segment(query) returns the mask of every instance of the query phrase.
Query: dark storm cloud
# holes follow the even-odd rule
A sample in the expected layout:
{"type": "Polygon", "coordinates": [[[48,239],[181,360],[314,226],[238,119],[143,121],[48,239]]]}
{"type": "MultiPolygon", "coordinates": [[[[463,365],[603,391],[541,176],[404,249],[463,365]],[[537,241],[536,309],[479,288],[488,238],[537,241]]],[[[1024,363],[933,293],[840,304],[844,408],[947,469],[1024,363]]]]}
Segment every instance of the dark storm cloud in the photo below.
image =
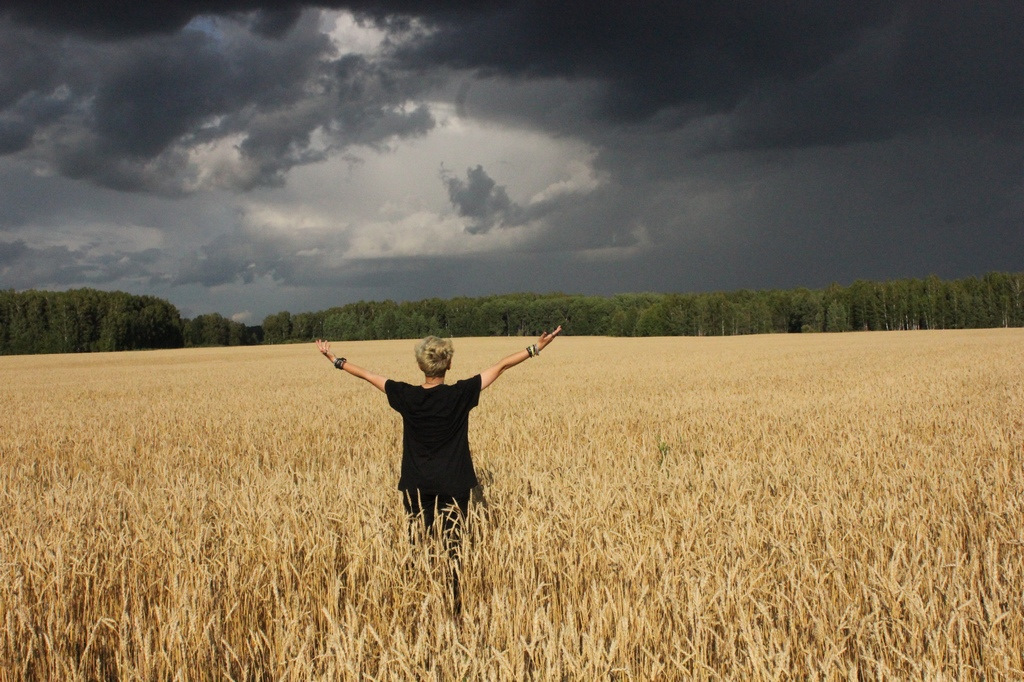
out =
{"type": "Polygon", "coordinates": [[[274,26],[264,23],[255,33],[245,21],[209,18],[184,31],[105,43],[62,36],[0,20],[0,50],[13,53],[0,76],[0,154],[27,150],[68,177],[87,179],[111,188],[176,194],[209,185],[240,189],[279,184],[291,167],[320,160],[333,150],[355,144],[384,145],[394,138],[421,135],[435,125],[426,107],[406,103],[431,81],[377,65],[357,55],[338,55],[313,13],[301,19],[287,12],[274,26]],[[240,160],[209,170],[191,156],[218,143],[228,148],[237,137],[240,160]]]}
{"type": "Polygon", "coordinates": [[[0,268],[8,267],[17,260],[21,259],[28,250],[26,243],[21,240],[10,242],[0,242],[0,268]]]}
{"type": "Polygon", "coordinates": [[[893,3],[804,2],[800,3],[742,2],[713,4],[698,2],[647,2],[640,5],[618,2],[573,2],[553,4],[538,2],[515,3],[454,16],[444,11],[427,18],[436,29],[403,50],[411,59],[512,77],[563,77],[573,79],[596,79],[608,84],[600,113],[619,120],[641,120],[665,107],[689,104],[699,111],[730,109],[752,89],[768,79],[789,78],[811,73],[854,43],[862,29],[888,20],[893,3]]]}
{"type": "Polygon", "coordinates": [[[239,231],[219,236],[184,257],[173,284],[180,285],[197,283],[206,286],[214,286],[237,282],[249,283],[264,276],[289,285],[315,283],[327,266],[326,257],[330,252],[347,247],[347,240],[332,230],[307,229],[294,232],[253,230],[239,231]]]}
{"type": "MultiPolygon", "coordinates": [[[[653,135],[709,118],[715,122],[694,145],[701,151],[842,144],[880,139],[925,125],[986,126],[994,120],[1015,121],[1024,111],[1024,3],[1010,0],[975,3],[905,1],[901,2],[748,2],[726,3],[673,2],[501,3],[420,13],[421,19],[433,29],[398,47],[397,54],[412,63],[468,70],[483,78],[501,78],[514,83],[542,78],[592,84],[587,107],[559,115],[565,104],[554,99],[542,104],[508,98],[476,99],[473,87],[461,90],[459,100],[469,112],[503,118],[518,109],[530,123],[561,132],[595,138],[603,127],[623,124],[646,125],[653,135]]],[[[366,10],[382,20],[394,5],[383,3],[366,10]]]]}
{"type": "Polygon", "coordinates": [[[487,233],[494,226],[508,227],[523,224],[524,212],[521,207],[510,200],[505,188],[499,185],[479,166],[467,169],[467,180],[464,181],[447,173],[442,173],[442,181],[446,186],[450,200],[460,216],[469,218],[471,222],[466,229],[471,234],[487,233]]]}
{"type": "Polygon", "coordinates": [[[64,246],[37,248],[29,247],[22,239],[12,242],[0,243],[0,278],[6,287],[58,286],[70,282],[80,282],[84,281],[90,268],[81,262],[81,255],[64,246]]]}
{"type": "MultiPolygon", "coordinates": [[[[810,285],[868,277],[977,274],[989,268],[1020,269],[1024,240],[1024,3],[902,0],[765,2],[492,0],[476,3],[451,0],[329,0],[317,6],[348,9],[387,35],[379,55],[338,54],[304,3],[237,0],[46,2],[10,0],[0,12],[0,153],[40,170],[119,189],[178,194],[209,187],[243,190],[283,184],[289,171],[361,144],[385,150],[398,138],[427,134],[436,123],[426,102],[451,101],[461,118],[582,141],[601,187],[528,203],[487,174],[494,157],[467,160],[466,175],[443,175],[441,188],[472,234],[539,221],[533,242],[515,241],[517,252],[451,257],[332,261],[343,249],[320,234],[241,231],[222,237],[198,237],[201,246],[183,260],[176,282],[204,286],[259,280],[313,287],[331,283],[369,289],[368,297],[412,298],[526,289],[600,292],[810,285]]],[[[0,246],[4,283],[97,278],[99,266],[131,276],[160,276],[145,254],[103,255],[70,247],[34,247],[30,239],[0,246]]],[[[5,204],[0,224],[15,239],[25,212],[5,204]]]]}
{"type": "Polygon", "coordinates": [[[1024,3],[914,5],[887,25],[865,33],[857,45],[807,78],[779,80],[750,93],[732,112],[718,145],[737,148],[806,147],[821,144],[842,144],[884,139],[896,134],[934,126],[971,131],[1002,125],[1024,115],[1024,36],[1018,28],[1024,24],[1024,3]]]}
{"type": "Polygon", "coordinates": [[[49,35],[30,30],[16,30],[0,13],[0,34],[3,38],[0,42],[0,63],[4,64],[0,72],[0,108],[5,109],[11,106],[27,93],[38,90],[47,91],[56,84],[59,50],[49,35]]]}
{"type": "Polygon", "coordinates": [[[262,9],[254,13],[251,25],[253,30],[259,35],[270,38],[282,38],[298,20],[302,12],[302,6],[285,6],[278,9],[262,9]]]}
{"type": "MultiPolygon", "coordinates": [[[[992,106],[1020,111],[1024,47],[1019,28],[1024,22],[1024,5],[1014,0],[993,0],[985,3],[894,1],[845,2],[822,0],[783,3],[753,0],[725,3],[668,0],[634,3],[574,0],[552,4],[539,0],[472,3],[352,0],[328,0],[316,6],[348,9],[384,27],[409,29],[418,39],[396,43],[395,55],[414,67],[441,66],[512,78],[559,78],[598,81],[606,86],[593,114],[621,121],[645,120],[665,109],[679,109],[683,116],[727,112],[766,98],[770,101],[750,110],[783,116],[777,98],[796,98],[794,113],[825,118],[852,103],[859,109],[892,107],[888,117],[895,126],[902,118],[967,109],[979,112],[992,106]]],[[[138,3],[129,1],[52,3],[12,0],[5,12],[16,21],[63,32],[120,37],[177,32],[198,15],[244,16],[259,35],[280,37],[295,26],[304,3],[225,0],[138,3]]],[[[837,121],[836,135],[849,137],[856,122],[837,121]]],[[[880,125],[870,120],[863,134],[878,134],[880,125]]]]}
{"type": "Polygon", "coordinates": [[[2,10],[19,22],[48,29],[110,39],[177,31],[198,15],[217,15],[248,14],[258,32],[269,36],[280,35],[296,21],[301,10],[307,3],[287,2],[270,3],[245,0],[153,0],[143,3],[127,0],[106,0],[102,2],[38,2],[34,0],[8,0],[2,10]]]}
{"type": "Polygon", "coordinates": [[[488,2],[484,3],[329,1],[317,5],[349,9],[393,33],[387,60],[372,62],[357,56],[338,58],[302,4],[226,0],[167,2],[42,3],[14,0],[0,14],[0,52],[5,58],[0,80],[0,154],[21,151],[34,144],[65,174],[118,188],[180,193],[203,181],[241,189],[282,183],[290,167],[314,162],[349,144],[386,144],[390,137],[422,134],[434,125],[427,107],[406,105],[426,92],[433,69],[457,70],[507,82],[564,81],[562,101],[475,99],[472,84],[455,97],[473,115],[509,116],[519,111],[527,123],[603,144],[603,136],[623,122],[653,135],[699,123],[703,134],[689,138],[685,152],[793,147],[877,140],[925,125],[989,125],[993,120],[1014,121],[1024,112],[1024,4],[1011,0],[985,2],[743,2],[712,4],[697,2],[488,2]],[[195,146],[240,135],[244,166],[196,179],[188,154],[195,146]]]}
{"type": "Polygon", "coordinates": [[[33,130],[30,124],[25,121],[14,118],[0,118],[0,155],[16,152],[26,148],[30,144],[33,130]]]}
{"type": "Polygon", "coordinates": [[[465,229],[468,234],[484,234],[495,228],[507,228],[518,227],[565,211],[575,204],[582,194],[577,191],[568,191],[525,205],[514,202],[509,198],[506,188],[491,178],[481,165],[467,169],[466,180],[460,179],[443,168],[439,176],[447,191],[449,200],[459,216],[468,219],[465,229]]]}
{"type": "Polygon", "coordinates": [[[23,239],[10,242],[0,242],[0,280],[8,287],[23,288],[43,286],[94,285],[126,280],[133,280],[151,283],[165,277],[153,268],[161,254],[156,248],[132,252],[94,253],[88,248],[75,249],[63,246],[31,247],[23,239]]]}

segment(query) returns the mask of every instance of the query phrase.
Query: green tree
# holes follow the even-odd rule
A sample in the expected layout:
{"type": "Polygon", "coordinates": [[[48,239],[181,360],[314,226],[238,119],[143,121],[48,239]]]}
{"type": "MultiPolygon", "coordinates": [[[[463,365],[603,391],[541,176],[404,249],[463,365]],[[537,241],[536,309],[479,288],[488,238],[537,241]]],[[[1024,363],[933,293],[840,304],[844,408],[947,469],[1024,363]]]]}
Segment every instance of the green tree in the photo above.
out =
{"type": "Polygon", "coordinates": [[[291,338],[291,316],[289,312],[285,311],[280,312],[266,317],[263,322],[264,341],[271,344],[278,343],[283,343],[291,338]]]}

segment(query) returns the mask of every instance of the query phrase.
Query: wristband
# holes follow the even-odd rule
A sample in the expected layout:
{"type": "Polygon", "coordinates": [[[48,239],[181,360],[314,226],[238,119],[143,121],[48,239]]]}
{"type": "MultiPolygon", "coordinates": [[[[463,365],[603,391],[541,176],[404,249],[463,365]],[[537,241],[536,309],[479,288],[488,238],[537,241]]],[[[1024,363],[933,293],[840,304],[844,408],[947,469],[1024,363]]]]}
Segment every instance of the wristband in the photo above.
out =
{"type": "Polygon", "coordinates": [[[531,358],[539,355],[539,351],[536,344],[532,344],[526,348],[528,353],[531,358]]]}
{"type": "Polygon", "coordinates": [[[342,370],[347,360],[343,357],[339,357],[341,358],[337,358],[333,364],[336,369],[342,370]]]}

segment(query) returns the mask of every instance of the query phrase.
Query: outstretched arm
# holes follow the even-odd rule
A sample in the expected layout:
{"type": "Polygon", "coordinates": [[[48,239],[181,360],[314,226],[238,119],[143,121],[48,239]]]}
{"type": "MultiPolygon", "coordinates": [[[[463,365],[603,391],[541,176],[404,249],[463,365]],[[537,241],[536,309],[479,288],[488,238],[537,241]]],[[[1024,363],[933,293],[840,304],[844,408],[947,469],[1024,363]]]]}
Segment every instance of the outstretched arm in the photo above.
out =
{"type": "MultiPolygon", "coordinates": [[[[342,370],[352,375],[362,379],[370,383],[381,391],[385,391],[386,378],[354,365],[346,360],[343,360],[340,364],[342,370]]],[[[318,339],[316,342],[318,349],[325,357],[333,363],[336,363],[338,359],[331,353],[328,341],[318,339]]]]}
{"type": "Polygon", "coordinates": [[[481,390],[485,389],[497,379],[505,370],[515,366],[537,354],[551,342],[563,330],[559,325],[552,333],[543,333],[536,343],[528,348],[508,356],[493,366],[481,372],[481,390]]]}

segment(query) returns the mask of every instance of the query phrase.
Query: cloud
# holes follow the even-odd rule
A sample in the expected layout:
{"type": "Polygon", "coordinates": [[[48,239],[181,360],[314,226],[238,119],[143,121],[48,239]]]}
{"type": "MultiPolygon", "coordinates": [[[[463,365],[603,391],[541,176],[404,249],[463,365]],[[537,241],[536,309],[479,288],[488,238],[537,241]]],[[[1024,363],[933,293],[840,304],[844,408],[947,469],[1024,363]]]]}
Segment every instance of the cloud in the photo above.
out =
{"type": "Polygon", "coordinates": [[[11,242],[0,242],[0,267],[6,267],[21,259],[28,250],[26,243],[22,240],[18,240],[11,242]]]}
{"type": "Polygon", "coordinates": [[[462,180],[442,170],[442,181],[446,186],[449,198],[459,215],[470,219],[470,223],[465,230],[471,234],[486,233],[495,226],[510,227],[523,224],[525,217],[523,209],[518,205],[511,202],[504,187],[498,185],[483,169],[481,165],[467,169],[467,181],[462,180]]]}
{"type": "Polygon", "coordinates": [[[237,282],[250,283],[265,276],[284,283],[314,282],[338,246],[338,236],[323,230],[308,230],[296,233],[278,232],[270,230],[251,231],[240,230],[233,233],[218,236],[195,250],[188,252],[181,260],[178,271],[173,280],[174,285],[200,284],[211,287],[237,282]]]}
{"type": "Polygon", "coordinates": [[[442,169],[440,176],[452,205],[460,217],[469,219],[464,231],[472,235],[486,234],[496,227],[501,228],[520,227],[551,216],[598,188],[601,184],[590,168],[578,162],[570,164],[573,175],[565,180],[556,181],[539,192],[525,206],[510,200],[505,187],[496,183],[480,165],[467,169],[465,181],[442,169]]]}
{"type": "Polygon", "coordinates": [[[1016,0],[777,3],[597,2],[354,0],[305,4],[225,0],[46,3],[11,0],[0,11],[0,231],[4,286],[111,280],[155,289],[262,315],[258,307],[316,305],[322,295],[382,298],[483,293],[517,289],[598,292],[818,285],[864,277],[977,274],[987,269],[1018,269],[1022,256],[1024,121],[1024,5],[1016,0]],[[143,224],[161,238],[133,239],[143,224]]]}
{"type": "Polygon", "coordinates": [[[154,0],[143,5],[129,0],[112,0],[100,4],[74,0],[62,3],[42,3],[31,0],[7,0],[4,11],[18,21],[34,26],[93,37],[112,39],[178,31],[198,15],[235,15],[248,21],[257,32],[271,37],[280,35],[294,24],[306,2],[280,2],[267,8],[266,3],[241,0],[212,0],[179,2],[172,0],[154,0]]]}
{"type": "MultiPolygon", "coordinates": [[[[649,2],[642,7],[613,2],[544,4],[499,2],[418,12],[417,18],[430,28],[396,47],[395,54],[408,63],[429,64],[472,74],[458,100],[467,111],[505,121],[512,115],[563,134],[579,134],[598,144],[611,131],[638,127],[653,135],[684,128],[704,133],[690,142],[692,151],[709,151],[839,145],[883,139],[927,125],[960,126],[1016,121],[1024,111],[1024,44],[1017,29],[1024,21],[1024,5],[1014,0],[977,4],[904,2],[727,3],[649,2]],[[532,89],[532,99],[509,98],[507,88],[532,89]]],[[[391,6],[382,3],[367,10],[384,22],[391,6]]]]}
{"type": "Polygon", "coordinates": [[[380,220],[354,225],[332,223],[329,218],[297,209],[283,213],[267,207],[251,206],[241,215],[235,230],[214,237],[181,258],[173,283],[177,286],[196,284],[212,287],[239,282],[248,283],[267,278],[288,286],[311,287],[334,283],[347,283],[370,276],[365,271],[380,268],[390,272],[401,259],[421,260],[429,258],[441,260],[498,253],[506,254],[529,247],[538,234],[536,229],[467,234],[462,220],[423,210],[406,215],[382,215],[380,220]]]}
{"type": "Polygon", "coordinates": [[[103,42],[53,35],[0,20],[0,45],[14,44],[19,58],[11,60],[0,79],[0,153],[27,153],[40,167],[116,189],[175,195],[215,186],[239,190],[280,185],[291,168],[324,160],[327,155],[354,145],[384,148],[397,139],[423,135],[435,125],[428,108],[411,100],[429,81],[353,54],[338,54],[333,40],[321,30],[319,15],[314,11],[287,22],[287,35],[257,30],[236,19],[211,17],[172,34],[151,36],[146,39],[103,42]],[[215,173],[201,164],[206,151],[231,141],[232,163],[221,162],[215,173]]]}
{"type": "Polygon", "coordinates": [[[107,253],[88,247],[73,249],[63,245],[34,247],[19,239],[12,242],[0,242],[0,278],[6,286],[17,288],[58,287],[73,285],[99,285],[119,281],[130,281],[150,283],[162,277],[152,268],[162,255],[158,249],[147,249],[140,251],[121,250],[107,253]]]}
{"type": "MultiPolygon", "coordinates": [[[[318,3],[322,7],[346,10],[390,33],[387,52],[400,64],[413,69],[440,68],[521,82],[543,80],[599,84],[589,95],[589,116],[609,123],[652,121],[684,123],[700,117],[738,112],[746,122],[764,112],[783,129],[763,124],[761,130],[793,145],[799,138],[786,132],[805,122],[824,140],[874,139],[923,116],[945,119],[984,113],[990,107],[1019,113],[1024,95],[1019,94],[1024,48],[1014,32],[1024,18],[1024,7],[1014,0],[997,0],[982,4],[826,0],[813,3],[738,2],[718,5],[660,0],[644,3],[643,9],[610,0],[558,3],[496,1],[476,3],[356,0],[318,3]],[[850,115],[833,126],[823,124],[834,113],[851,109],[850,115]],[[792,99],[796,107],[787,112],[786,101],[792,99]],[[855,115],[872,111],[865,121],[855,115]]],[[[303,2],[266,3],[247,0],[147,3],[144,9],[126,0],[110,3],[45,3],[11,0],[6,13],[18,24],[111,39],[181,35],[196,17],[220,17],[216,22],[235,25],[254,37],[286,43],[302,32],[303,2]]],[[[758,140],[756,135],[739,132],[731,140],[758,140]]],[[[37,65],[30,67],[40,74],[54,71],[37,65]]],[[[15,38],[23,43],[30,31],[15,38]]]]}
{"type": "Polygon", "coordinates": [[[33,129],[26,121],[11,117],[0,118],[0,155],[8,154],[20,151],[28,147],[31,142],[33,129]]]}
{"type": "MultiPolygon", "coordinates": [[[[609,1],[560,3],[556,8],[544,3],[491,3],[454,12],[449,8],[421,11],[417,17],[432,29],[398,48],[398,54],[410,60],[511,78],[539,78],[594,79],[606,84],[594,113],[618,121],[645,120],[662,109],[686,105],[696,112],[723,111],[737,105],[752,89],[774,79],[793,79],[811,74],[856,43],[862,30],[887,23],[898,9],[898,4],[822,2],[780,7],[772,3],[748,2],[713,5],[666,0],[644,3],[642,10],[632,5],[609,1]]],[[[387,15],[389,5],[382,3],[369,11],[380,18],[387,15]]]]}
{"type": "MultiPolygon", "coordinates": [[[[241,190],[281,185],[293,167],[317,163],[357,145],[386,150],[397,140],[426,135],[437,123],[423,98],[451,77],[463,79],[452,97],[462,111],[583,138],[600,147],[626,129],[650,136],[686,131],[685,153],[838,145],[882,139],[926,125],[969,126],[1000,120],[1011,123],[1024,113],[1024,47],[1013,31],[1024,19],[1024,6],[1011,0],[975,5],[948,3],[819,2],[781,8],[769,2],[710,6],[666,1],[645,3],[643,10],[611,1],[559,4],[495,2],[469,4],[353,1],[323,4],[348,10],[346,27],[325,26],[319,14],[297,2],[273,4],[238,0],[147,4],[145,12],[132,3],[59,5],[14,0],[0,21],[0,50],[6,67],[0,77],[0,154],[26,153],[51,170],[121,190],[179,194],[217,187],[241,190]],[[373,40],[349,42],[373,53],[338,52],[341,36],[362,24],[373,40]],[[211,149],[219,150],[216,169],[204,164],[211,149]]],[[[502,208],[499,187],[491,207],[514,225],[513,202],[502,208]]],[[[458,210],[486,211],[466,194],[458,210]]],[[[469,229],[488,230],[495,224],[483,214],[469,229]]],[[[482,188],[472,178],[459,193],[482,188]]]]}

